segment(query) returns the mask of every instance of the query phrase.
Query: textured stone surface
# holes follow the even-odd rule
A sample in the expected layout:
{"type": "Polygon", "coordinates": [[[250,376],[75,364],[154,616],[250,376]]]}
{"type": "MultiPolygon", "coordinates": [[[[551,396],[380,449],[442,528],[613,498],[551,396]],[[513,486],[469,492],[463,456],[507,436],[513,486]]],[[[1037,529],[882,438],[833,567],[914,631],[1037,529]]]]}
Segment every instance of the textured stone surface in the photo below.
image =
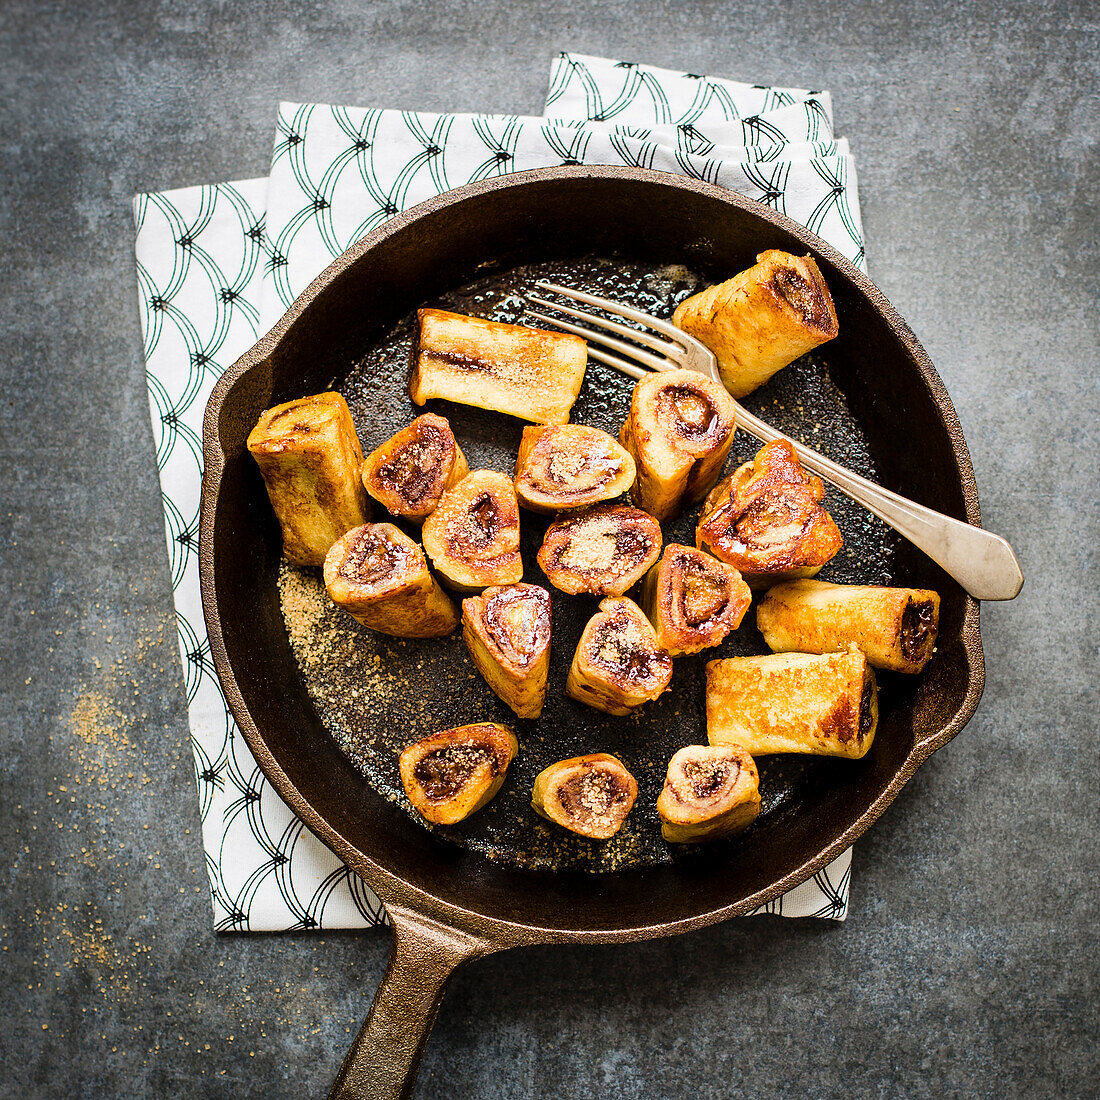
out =
{"type": "Polygon", "coordinates": [[[1015,543],[1029,580],[1019,601],[982,611],[989,679],[980,712],[962,735],[926,765],[858,849],[848,925],[753,919],[677,939],[624,947],[527,950],[482,961],[456,977],[430,1043],[418,1097],[708,1097],[1096,1095],[1097,1057],[1097,662],[1098,294],[1100,18],[1093,3],[930,4],[576,1],[534,7],[515,0],[224,4],[210,0],[36,4],[7,0],[0,8],[0,371],[0,677],[3,1035],[0,1045],[0,1094],[27,1097],[294,1097],[323,1094],[380,978],[389,946],[383,934],[214,938],[210,924],[140,350],[129,201],[134,191],[263,174],[278,97],[434,109],[539,110],[551,51],[564,48],[761,81],[829,87],[858,158],[871,272],[925,343],[952,393],[972,450],[986,522],[1015,543]]]}

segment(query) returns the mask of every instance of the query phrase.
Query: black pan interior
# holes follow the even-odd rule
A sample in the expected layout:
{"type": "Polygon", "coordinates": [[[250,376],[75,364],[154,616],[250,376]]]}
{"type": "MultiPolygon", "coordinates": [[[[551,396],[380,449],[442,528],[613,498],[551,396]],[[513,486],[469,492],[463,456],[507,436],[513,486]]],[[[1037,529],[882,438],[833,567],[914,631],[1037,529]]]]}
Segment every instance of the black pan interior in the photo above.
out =
{"type": "MultiPolygon", "coordinates": [[[[279,603],[279,539],[260,479],[243,449],[244,438],[262,407],[337,383],[349,398],[366,449],[392,434],[416,413],[404,392],[403,322],[416,307],[434,301],[514,320],[516,285],[536,273],[601,284],[614,272],[622,294],[665,314],[692,285],[688,275],[667,270],[678,264],[700,280],[715,281],[747,266],[766,246],[806,252],[805,243],[732,202],[667,184],[577,178],[497,192],[418,219],[385,239],[330,284],[281,340],[270,360],[246,373],[226,397],[219,428],[227,459],[215,530],[215,571],[227,651],[247,706],[273,755],[308,802],[355,847],[399,876],[452,903],[496,916],[581,930],[682,919],[751,896],[815,856],[875,802],[920,739],[946,724],[960,707],[969,679],[960,635],[965,598],[940,570],[842,498],[829,498],[848,545],[824,577],[936,587],[944,596],[939,653],[920,679],[885,682],[883,717],[873,750],[861,763],[775,759],[764,766],[767,813],[746,837],[714,848],[673,854],[660,840],[652,808],[669,754],[683,743],[706,740],[701,708],[702,665],[709,656],[763,649],[750,624],[716,652],[678,661],[672,692],[635,718],[611,719],[560,697],[571,648],[596,602],[554,593],[554,665],[546,711],[538,723],[519,723],[521,751],[500,797],[465,827],[432,837],[403,807],[394,764],[397,749],[428,731],[484,718],[512,719],[473,672],[458,638],[429,643],[380,641],[324,608],[320,628],[341,635],[344,656],[298,666],[279,603]],[[628,833],[612,847],[574,841],[538,822],[527,805],[531,779],[545,763],[582,751],[615,751],[633,768],[642,790],[628,833]]],[[[939,409],[910,351],[850,282],[824,260],[822,267],[836,299],[842,335],[826,350],[783,373],[752,401],[763,417],[885,484],[950,514],[965,516],[958,465],[939,409]]],[[[472,463],[509,471],[523,425],[505,417],[433,402],[451,420],[472,463]]],[[[630,381],[592,363],[573,419],[617,432],[629,399],[630,381]]],[[[533,555],[544,525],[524,513],[526,580],[541,581],[533,555]]],[[[691,542],[691,517],[665,530],[666,540],[691,542]]],[[[735,452],[742,459],[756,449],[746,437],[735,452]]]]}

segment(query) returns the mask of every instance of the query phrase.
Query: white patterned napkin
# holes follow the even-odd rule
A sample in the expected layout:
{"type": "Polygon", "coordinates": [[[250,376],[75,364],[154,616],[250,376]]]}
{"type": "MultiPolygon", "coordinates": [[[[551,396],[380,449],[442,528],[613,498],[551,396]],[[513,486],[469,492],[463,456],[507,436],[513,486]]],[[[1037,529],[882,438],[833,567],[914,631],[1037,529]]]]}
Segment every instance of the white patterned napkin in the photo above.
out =
{"type": "MultiPolygon", "coordinates": [[[[276,321],[294,298],[339,252],[392,215],[463,182],[532,167],[566,163],[637,164],[701,178],[742,191],[812,227],[860,266],[864,258],[854,168],[846,142],[834,137],[828,93],[763,87],[563,54],[554,62],[547,112],[561,121],[510,116],[446,115],[287,104],[280,106],[271,178],[136,196],[134,205],[140,301],[151,409],[156,442],[215,928],[242,931],[365,927],[383,922],[380,904],[363,883],[312,835],[269,787],[234,725],[212,666],[199,595],[197,557],[202,417],[209,394],[218,377],[276,321]]],[[[805,883],[760,910],[787,916],[846,917],[850,868],[850,851],[805,883]]]]}

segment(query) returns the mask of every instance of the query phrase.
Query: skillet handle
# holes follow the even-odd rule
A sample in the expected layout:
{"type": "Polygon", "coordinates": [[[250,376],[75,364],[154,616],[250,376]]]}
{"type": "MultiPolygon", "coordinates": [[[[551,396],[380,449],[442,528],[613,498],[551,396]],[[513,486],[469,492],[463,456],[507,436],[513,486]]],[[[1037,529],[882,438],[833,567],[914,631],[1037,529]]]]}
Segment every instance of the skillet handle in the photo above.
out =
{"type": "Polygon", "coordinates": [[[462,932],[397,906],[386,907],[393,929],[393,943],[389,963],[364,1024],[344,1060],[329,1096],[329,1100],[407,1100],[411,1095],[427,1041],[448,982],[456,968],[469,960],[500,950],[500,946],[462,932]]]}

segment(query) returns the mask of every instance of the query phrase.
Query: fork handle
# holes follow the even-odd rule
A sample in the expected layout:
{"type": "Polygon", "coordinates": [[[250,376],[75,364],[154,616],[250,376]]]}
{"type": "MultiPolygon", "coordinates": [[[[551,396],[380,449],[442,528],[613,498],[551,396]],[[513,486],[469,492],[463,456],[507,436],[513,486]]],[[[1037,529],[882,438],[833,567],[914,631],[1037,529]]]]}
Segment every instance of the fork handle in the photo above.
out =
{"type": "Polygon", "coordinates": [[[873,483],[784,435],[738,406],[737,424],[764,443],[784,438],[792,444],[802,464],[845,493],[899,532],[936,562],[974,598],[980,600],[1011,600],[1020,593],[1024,578],[1014,551],[1004,538],[921,505],[873,483]]]}

